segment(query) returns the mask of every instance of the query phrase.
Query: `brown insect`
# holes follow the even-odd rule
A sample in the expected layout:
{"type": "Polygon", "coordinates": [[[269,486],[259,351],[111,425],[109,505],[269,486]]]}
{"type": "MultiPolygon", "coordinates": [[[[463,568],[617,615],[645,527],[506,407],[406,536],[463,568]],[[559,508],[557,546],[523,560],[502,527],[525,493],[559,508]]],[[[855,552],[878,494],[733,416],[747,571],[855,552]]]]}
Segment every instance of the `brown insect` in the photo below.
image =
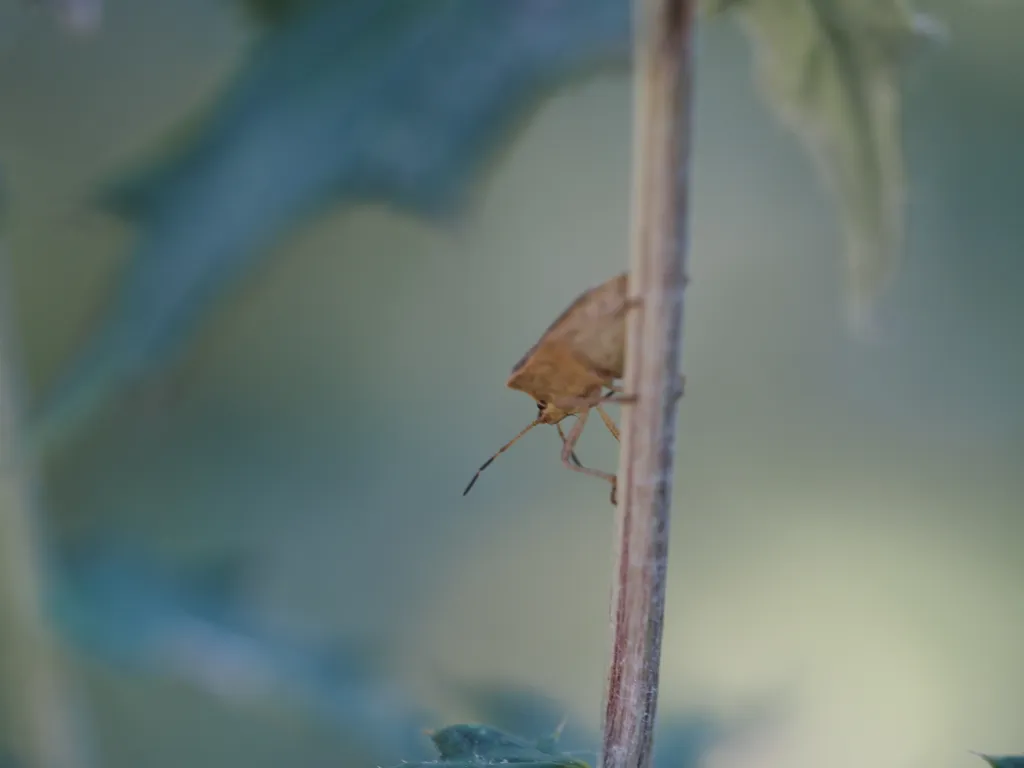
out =
{"type": "Polygon", "coordinates": [[[538,415],[530,424],[486,461],[475,474],[462,495],[467,494],[483,471],[501,454],[537,425],[552,424],[556,426],[563,444],[561,462],[571,470],[603,479],[611,483],[611,502],[616,503],[617,480],[614,474],[582,466],[574,451],[592,408],[596,410],[616,440],[620,437],[618,427],[601,405],[605,402],[633,403],[636,398],[620,394],[622,390],[613,382],[623,377],[625,358],[626,310],[637,303],[626,298],[627,274],[623,273],[583,293],[551,324],[538,341],[513,368],[506,387],[529,394],[537,403],[538,415]],[[568,436],[563,432],[560,421],[573,414],[578,418],[568,436]]]}

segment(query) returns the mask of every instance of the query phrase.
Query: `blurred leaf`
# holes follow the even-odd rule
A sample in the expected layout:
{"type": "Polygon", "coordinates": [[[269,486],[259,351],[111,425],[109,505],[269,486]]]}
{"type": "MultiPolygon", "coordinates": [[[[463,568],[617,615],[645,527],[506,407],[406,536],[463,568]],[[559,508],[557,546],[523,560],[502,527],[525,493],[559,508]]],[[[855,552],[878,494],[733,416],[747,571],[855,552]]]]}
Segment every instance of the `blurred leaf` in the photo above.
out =
{"type": "Polygon", "coordinates": [[[725,10],[736,15],[752,42],[755,53],[755,71],[768,101],[813,154],[838,203],[844,241],[849,319],[854,330],[865,331],[870,324],[872,304],[898,266],[904,246],[904,202],[906,185],[902,144],[902,103],[899,82],[902,67],[913,43],[934,25],[910,10],[908,0],[725,0],[725,10]]]}
{"type": "Polygon", "coordinates": [[[394,754],[396,758],[426,754],[426,741],[421,732],[429,717],[387,673],[380,642],[352,640],[326,647],[297,642],[270,631],[246,609],[238,587],[224,588],[223,580],[234,581],[235,558],[229,558],[226,565],[201,567],[200,575],[175,573],[123,539],[94,536],[63,549],[55,563],[49,605],[52,622],[70,646],[80,653],[127,673],[177,678],[235,704],[248,704],[260,700],[299,704],[375,755],[394,754]],[[222,573],[211,580],[209,573],[222,573]]]}
{"type": "Polygon", "coordinates": [[[972,752],[986,761],[993,768],[1024,768],[1024,754],[995,756],[977,752],[972,752]]]}
{"type": "Polygon", "coordinates": [[[39,0],[41,4],[49,10],[62,26],[66,30],[74,34],[86,35],[94,33],[98,30],[102,22],[104,7],[103,0],[39,0]]]}
{"type": "MultiPolygon", "coordinates": [[[[250,17],[261,23],[269,25],[278,25],[295,17],[310,4],[311,0],[241,0],[241,4],[250,17]]],[[[344,2],[348,0],[335,0],[335,2],[344,2]]]]}
{"type": "Polygon", "coordinates": [[[404,764],[412,768],[418,768],[435,765],[470,766],[514,764],[539,768],[589,768],[588,764],[565,754],[559,754],[550,743],[546,745],[542,742],[531,742],[489,726],[474,724],[461,724],[447,727],[430,734],[441,759],[416,765],[404,764]]]}
{"type": "MultiPolygon", "coordinates": [[[[109,192],[109,205],[139,226],[139,240],[104,317],[59,376],[36,412],[31,438],[37,447],[65,433],[127,385],[172,362],[214,304],[251,269],[257,257],[308,218],[330,204],[383,203],[443,225],[464,209],[478,178],[541,101],[570,78],[609,64],[627,65],[631,41],[629,0],[437,0],[431,3],[381,3],[374,0],[314,0],[291,16],[288,2],[251,4],[251,10],[290,16],[286,24],[270,27],[223,95],[200,120],[176,136],[181,146],[109,192]]],[[[905,53],[922,26],[903,0],[704,0],[704,12],[736,15],[755,44],[758,72],[768,98],[813,151],[839,202],[845,244],[851,315],[860,319],[895,267],[903,247],[904,171],[900,132],[899,68],[905,53]]]]}
{"type": "Polygon", "coordinates": [[[381,3],[376,0],[316,3],[291,22],[265,35],[188,146],[115,195],[120,210],[130,212],[140,229],[138,245],[117,286],[115,301],[37,411],[33,435],[37,444],[61,433],[147,370],[167,363],[213,303],[252,266],[253,259],[300,222],[329,203],[382,202],[441,222],[463,209],[478,173],[544,98],[569,77],[608,61],[625,62],[629,48],[628,4],[622,0],[524,0],[481,3],[476,0],[440,0],[430,3],[381,3]]]}
{"type": "Polygon", "coordinates": [[[214,561],[193,568],[184,580],[188,592],[202,596],[204,603],[218,610],[227,612],[235,610],[249,592],[253,589],[257,567],[252,557],[240,554],[222,556],[214,561]]]}

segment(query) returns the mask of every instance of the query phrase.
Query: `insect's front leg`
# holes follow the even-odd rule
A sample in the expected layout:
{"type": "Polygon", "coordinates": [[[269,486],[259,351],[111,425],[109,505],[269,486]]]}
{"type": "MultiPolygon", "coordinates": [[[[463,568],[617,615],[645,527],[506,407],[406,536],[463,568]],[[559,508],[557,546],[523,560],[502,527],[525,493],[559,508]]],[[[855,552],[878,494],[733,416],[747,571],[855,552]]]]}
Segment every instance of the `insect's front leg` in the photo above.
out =
{"type": "Polygon", "coordinates": [[[609,481],[611,485],[611,501],[614,506],[617,502],[617,478],[613,474],[590,468],[574,465],[571,461],[575,445],[581,435],[589,414],[589,409],[585,409],[578,414],[577,422],[569,433],[564,443],[561,458],[563,464],[570,470],[609,481]]]}
{"type": "MultiPolygon", "coordinates": [[[[637,396],[626,396],[622,387],[618,385],[612,384],[606,387],[613,395],[605,396],[600,399],[600,402],[619,402],[617,403],[629,402],[636,403],[637,396]],[[616,398],[614,395],[622,395],[616,398]]],[[[685,375],[680,375],[679,378],[678,388],[674,394],[675,399],[679,399],[684,395],[686,378],[685,375]]]]}
{"type": "MultiPolygon", "coordinates": [[[[639,400],[637,395],[625,394],[621,386],[612,384],[607,386],[611,394],[598,394],[587,398],[564,397],[555,399],[556,405],[566,410],[575,409],[581,410],[591,408],[601,403],[634,404],[639,400]]],[[[678,386],[673,394],[675,401],[683,397],[685,386],[685,376],[680,374],[678,386]]]]}
{"type": "Polygon", "coordinates": [[[615,394],[615,393],[608,395],[600,393],[587,397],[573,397],[569,396],[556,398],[554,402],[558,407],[568,411],[577,410],[581,412],[602,403],[613,403],[628,404],[635,403],[637,399],[635,395],[615,394]]]}
{"type": "MultiPolygon", "coordinates": [[[[567,438],[562,428],[561,423],[556,423],[555,425],[564,447],[566,442],[567,438]]],[[[577,467],[581,467],[582,464],[574,450],[571,453],[571,458],[574,463],[577,467]]]]}
{"type": "Polygon", "coordinates": [[[595,407],[606,426],[616,440],[620,442],[620,433],[618,428],[614,421],[603,408],[599,402],[595,407]]]}

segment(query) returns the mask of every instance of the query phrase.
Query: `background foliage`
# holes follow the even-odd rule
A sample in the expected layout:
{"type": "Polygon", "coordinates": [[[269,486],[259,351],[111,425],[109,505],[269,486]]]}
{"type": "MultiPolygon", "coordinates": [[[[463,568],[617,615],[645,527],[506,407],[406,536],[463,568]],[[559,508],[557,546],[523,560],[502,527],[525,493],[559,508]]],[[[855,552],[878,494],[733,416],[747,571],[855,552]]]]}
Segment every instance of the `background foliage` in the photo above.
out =
{"type": "MultiPolygon", "coordinates": [[[[112,305],[42,408],[42,437],[81,417],[174,352],[216,299],[251,266],[254,256],[328,203],[383,202],[440,223],[465,207],[474,180],[536,104],[568,79],[629,58],[630,4],[622,0],[570,0],[483,4],[467,0],[422,4],[384,4],[368,0],[320,0],[315,2],[248,4],[251,14],[275,25],[252,50],[239,75],[183,141],[184,146],[110,193],[110,205],[140,228],[139,240],[112,305]]],[[[711,17],[738,16],[758,48],[757,72],[771,102],[807,142],[836,191],[845,235],[852,310],[863,327],[871,300],[902,250],[904,175],[901,142],[900,70],[923,22],[897,0],[791,0],[781,5],[748,0],[707,5],[711,17]]]]}
{"type": "MultiPolygon", "coordinates": [[[[141,2],[109,7],[99,36],[71,43],[28,10],[0,6],[0,147],[12,200],[8,231],[23,348],[58,571],[51,607],[85,694],[104,765],[386,763],[433,757],[423,734],[400,746],[387,732],[480,720],[531,738],[550,732],[567,710],[566,750],[593,749],[605,649],[608,531],[603,488],[562,476],[553,435],[537,435],[494,468],[488,491],[468,502],[457,497],[474,466],[530,416],[529,404],[500,387],[510,365],[575,293],[621,268],[626,240],[629,148],[628,17],[622,2],[492,4],[500,25],[458,2],[406,6],[348,2],[258,8],[248,18],[233,4],[141,2]],[[399,717],[376,719],[367,699],[399,717]]],[[[684,413],[662,709],[659,759],[688,762],[712,746],[711,761],[813,765],[827,752],[838,764],[977,765],[966,749],[1017,751],[1021,635],[1019,535],[1024,420],[1014,384],[1020,374],[1020,189],[1019,6],[935,3],[928,10],[950,27],[946,46],[904,46],[914,21],[895,3],[789,2],[768,20],[755,0],[715,8],[701,35],[694,258],[686,365],[693,395],[684,413]],[[878,344],[851,344],[835,310],[844,278],[856,297],[884,279],[888,243],[906,240],[909,255],[881,305],[878,344]],[[725,739],[731,714],[782,682],[798,693],[781,724],[748,741],[725,739]],[[839,206],[824,198],[805,149],[835,144],[823,163],[839,206]],[[806,137],[779,126],[778,108],[823,129],[806,137]],[[842,243],[864,257],[852,283],[840,273],[842,243]],[[900,205],[908,198],[907,238],[882,226],[900,205]],[[907,107],[896,109],[889,85],[899,60],[907,107]],[[770,91],[754,91],[753,70],[770,77],[770,91]]],[[[583,460],[612,467],[614,447],[594,438],[581,446],[583,460]]]]}

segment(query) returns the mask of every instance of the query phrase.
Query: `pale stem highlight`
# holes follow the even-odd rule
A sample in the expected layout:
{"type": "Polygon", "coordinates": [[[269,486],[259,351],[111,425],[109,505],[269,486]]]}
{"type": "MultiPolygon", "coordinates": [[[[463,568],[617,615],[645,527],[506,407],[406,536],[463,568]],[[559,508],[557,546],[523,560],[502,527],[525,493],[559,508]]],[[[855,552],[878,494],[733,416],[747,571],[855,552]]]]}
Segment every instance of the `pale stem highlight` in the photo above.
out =
{"type": "Polygon", "coordinates": [[[61,656],[47,617],[48,592],[35,468],[22,440],[13,308],[10,304],[10,276],[0,231],[0,671],[3,684],[0,690],[4,708],[11,716],[17,763],[22,768],[84,768],[89,762],[73,693],[64,673],[61,656]]]}

